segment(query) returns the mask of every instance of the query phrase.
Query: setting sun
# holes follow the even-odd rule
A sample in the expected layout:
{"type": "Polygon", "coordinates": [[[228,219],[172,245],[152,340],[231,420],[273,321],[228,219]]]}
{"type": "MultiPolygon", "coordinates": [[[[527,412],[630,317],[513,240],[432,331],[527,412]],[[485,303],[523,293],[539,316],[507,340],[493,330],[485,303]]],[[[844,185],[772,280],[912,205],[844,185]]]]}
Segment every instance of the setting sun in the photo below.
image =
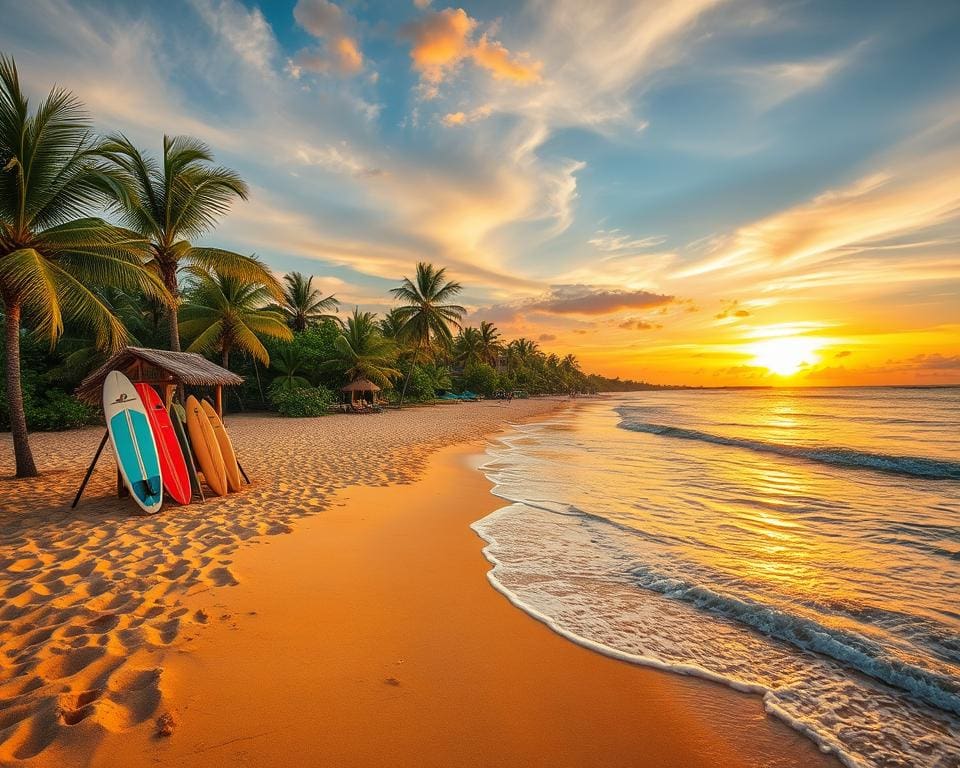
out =
{"type": "Polygon", "coordinates": [[[816,353],[822,346],[822,341],[814,338],[804,337],[771,338],[748,346],[747,350],[753,357],[753,365],[763,367],[780,376],[790,376],[795,374],[805,367],[815,364],[819,359],[816,353]]]}

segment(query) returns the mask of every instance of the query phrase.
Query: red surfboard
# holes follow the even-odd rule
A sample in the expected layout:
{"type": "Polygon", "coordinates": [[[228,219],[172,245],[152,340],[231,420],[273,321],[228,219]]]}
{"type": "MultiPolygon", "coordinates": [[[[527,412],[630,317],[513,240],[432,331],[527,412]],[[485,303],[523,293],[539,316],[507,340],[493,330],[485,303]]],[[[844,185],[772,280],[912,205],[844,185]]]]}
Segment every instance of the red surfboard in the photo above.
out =
{"type": "Polygon", "coordinates": [[[143,402],[158,451],[162,482],[169,496],[182,505],[189,504],[192,496],[189,476],[185,459],[170,418],[169,414],[157,392],[148,383],[138,383],[134,385],[143,402]]]}

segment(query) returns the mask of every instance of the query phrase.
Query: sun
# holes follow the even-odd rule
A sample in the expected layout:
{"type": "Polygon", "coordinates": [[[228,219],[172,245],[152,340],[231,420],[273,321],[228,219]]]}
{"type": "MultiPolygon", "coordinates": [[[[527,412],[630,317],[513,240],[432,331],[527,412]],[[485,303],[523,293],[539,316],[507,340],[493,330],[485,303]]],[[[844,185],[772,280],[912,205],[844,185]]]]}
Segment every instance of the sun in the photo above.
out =
{"type": "Polygon", "coordinates": [[[792,376],[803,368],[815,364],[819,359],[816,353],[822,346],[822,342],[818,339],[807,337],[783,337],[769,339],[749,345],[746,349],[748,353],[753,355],[753,364],[766,368],[771,372],[780,376],[792,376]]]}

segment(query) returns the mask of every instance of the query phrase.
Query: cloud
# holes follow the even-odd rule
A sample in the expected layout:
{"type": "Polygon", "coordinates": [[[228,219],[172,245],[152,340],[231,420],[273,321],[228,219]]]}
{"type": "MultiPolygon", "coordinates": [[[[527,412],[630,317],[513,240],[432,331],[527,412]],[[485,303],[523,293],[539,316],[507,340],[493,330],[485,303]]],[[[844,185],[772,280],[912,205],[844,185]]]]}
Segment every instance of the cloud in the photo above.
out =
{"type": "Polygon", "coordinates": [[[327,0],[298,0],[293,12],[297,24],[324,44],[320,47],[300,51],[287,69],[294,78],[299,78],[304,70],[322,74],[334,74],[345,76],[357,74],[364,69],[364,58],[357,39],[352,32],[357,23],[337,5],[327,0]]]}
{"type": "Polygon", "coordinates": [[[336,144],[329,144],[325,146],[318,147],[305,143],[299,144],[296,149],[296,156],[302,163],[312,166],[320,166],[333,172],[350,174],[359,177],[373,177],[382,175],[384,171],[372,164],[351,148],[348,142],[344,140],[336,144]]]}
{"type": "Polygon", "coordinates": [[[922,369],[951,370],[956,370],[960,369],[960,354],[946,356],[939,353],[917,355],[907,360],[906,364],[922,369]]]}
{"type": "Polygon", "coordinates": [[[619,328],[627,330],[648,330],[659,329],[663,327],[662,324],[649,322],[636,318],[632,318],[618,324],[619,328]]]}
{"type": "Polygon", "coordinates": [[[519,84],[529,84],[539,81],[542,63],[525,56],[513,56],[500,42],[493,40],[485,33],[475,43],[472,38],[479,22],[461,8],[449,8],[438,11],[430,12],[420,19],[407,25],[402,33],[412,41],[410,55],[413,68],[421,75],[420,95],[426,99],[437,98],[442,82],[459,68],[464,60],[470,60],[477,66],[491,73],[494,78],[506,80],[519,84]]]}
{"type": "Polygon", "coordinates": [[[760,109],[771,109],[803,93],[821,86],[831,77],[848,65],[863,45],[859,44],[848,51],[839,55],[805,60],[776,62],[755,66],[737,68],[730,72],[728,76],[740,81],[749,88],[755,102],[760,109]]]}
{"type": "Polygon", "coordinates": [[[476,64],[492,73],[495,78],[507,80],[520,84],[526,84],[538,82],[541,78],[542,62],[530,59],[529,54],[517,56],[513,56],[499,41],[491,40],[484,34],[473,48],[471,52],[471,56],[476,64]]]}
{"type": "Polygon", "coordinates": [[[271,28],[259,8],[248,9],[230,0],[194,0],[194,6],[213,31],[227,41],[236,53],[250,65],[262,72],[270,72],[273,59],[277,56],[277,45],[271,28]]]}
{"type": "Polygon", "coordinates": [[[548,298],[537,300],[526,305],[526,310],[535,310],[555,314],[575,314],[596,315],[609,314],[628,309],[645,309],[663,306],[675,302],[675,297],[640,290],[632,291],[599,288],[583,285],[561,285],[552,287],[548,298]]]}
{"type": "Polygon", "coordinates": [[[441,122],[446,126],[451,127],[460,126],[487,118],[492,113],[492,108],[488,105],[483,105],[467,112],[460,111],[448,113],[441,118],[441,122]]]}
{"type": "Polygon", "coordinates": [[[834,358],[838,358],[837,359],[846,357],[850,356],[854,353],[849,350],[842,350],[835,353],[834,358]]]}
{"type": "Polygon", "coordinates": [[[413,0],[413,3],[416,8],[423,10],[430,6],[432,0],[413,0]]]}
{"type": "Polygon", "coordinates": [[[343,33],[345,22],[345,15],[340,7],[328,0],[298,0],[293,12],[294,17],[299,26],[317,38],[324,38],[336,36],[343,33]]]}
{"type": "Polygon", "coordinates": [[[738,300],[726,301],[723,302],[723,306],[720,312],[713,317],[718,320],[745,318],[751,316],[750,312],[740,307],[738,300]]]}
{"type": "Polygon", "coordinates": [[[551,342],[557,339],[557,335],[547,333],[539,334],[538,341],[541,342],[551,342]]]}
{"type": "Polygon", "coordinates": [[[642,238],[636,238],[624,233],[619,228],[610,230],[598,230],[588,243],[599,251],[606,253],[621,254],[625,252],[634,252],[656,247],[665,242],[666,238],[661,236],[654,236],[642,238]]]}
{"type": "Polygon", "coordinates": [[[419,72],[424,85],[422,96],[426,98],[435,98],[439,93],[439,85],[450,70],[458,65],[468,53],[470,44],[469,39],[477,23],[462,9],[447,9],[429,13],[423,18],[406,26],[403,33],[413,41],[410,54],[413,68],[419,72]]]}
{"type": "MultiPolygon", "coordinates": [[[[866,253],[896,237],[916,232],[956,219],[960,208],[960,149],[950,146],[932,151],[904,151],[887,158],[887,169],[867,174],[844,187],[826,191],[810,200],[743,227],[720,243],[709,256],[677,272],[676,277],[698,276],[722,270],[724,277],[758,275],[769,281],[779,275],[797,279],[800,285],[808,284],[814,266],[866,253]]],[[[890,258],[885,256],[878,264],[888,275],[897,273],[890,258]]],[[[863,281],[865,272],[845,270],[863,281]]],[[[789,281],[775,283],[778,289],[789,288],[789,281]]]]}

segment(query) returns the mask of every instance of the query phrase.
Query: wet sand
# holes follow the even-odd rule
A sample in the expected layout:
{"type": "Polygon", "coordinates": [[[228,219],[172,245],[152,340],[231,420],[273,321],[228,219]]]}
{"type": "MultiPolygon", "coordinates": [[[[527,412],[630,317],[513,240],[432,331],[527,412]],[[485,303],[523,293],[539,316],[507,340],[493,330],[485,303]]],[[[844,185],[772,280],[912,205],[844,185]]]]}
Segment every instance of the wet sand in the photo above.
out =
{"type": "Polygon", "coordinates": [[[481,541],[467,526],[498,506],[483,475],[469,465],[482,437],[507,420],[536,417],[557,405],[546,401],[449,406],[372,416],[300,420],[240,416],[227,421],[254,485],[242,494],[181,509],[171,506],[154,519],[128,516],[129,504],[112,499],[112,462],[105,460],[78,515],[67,517],[63,511],[98,440],[99,430],[39,436],[37,452],[60,445],[64,457],[39,481],[0,481],[3,512],[0,521],[0,633],[4,645],[0,674],[0,763],[27,766],[536,765],[814,766],[831,764],[806,739],[764,714],[759,700],[719,686],[614,661],[572,644],[513,607],[487,583],[481,541]],[[157,737],[157,719],[171,716],[173,735],[157,737]]]}

